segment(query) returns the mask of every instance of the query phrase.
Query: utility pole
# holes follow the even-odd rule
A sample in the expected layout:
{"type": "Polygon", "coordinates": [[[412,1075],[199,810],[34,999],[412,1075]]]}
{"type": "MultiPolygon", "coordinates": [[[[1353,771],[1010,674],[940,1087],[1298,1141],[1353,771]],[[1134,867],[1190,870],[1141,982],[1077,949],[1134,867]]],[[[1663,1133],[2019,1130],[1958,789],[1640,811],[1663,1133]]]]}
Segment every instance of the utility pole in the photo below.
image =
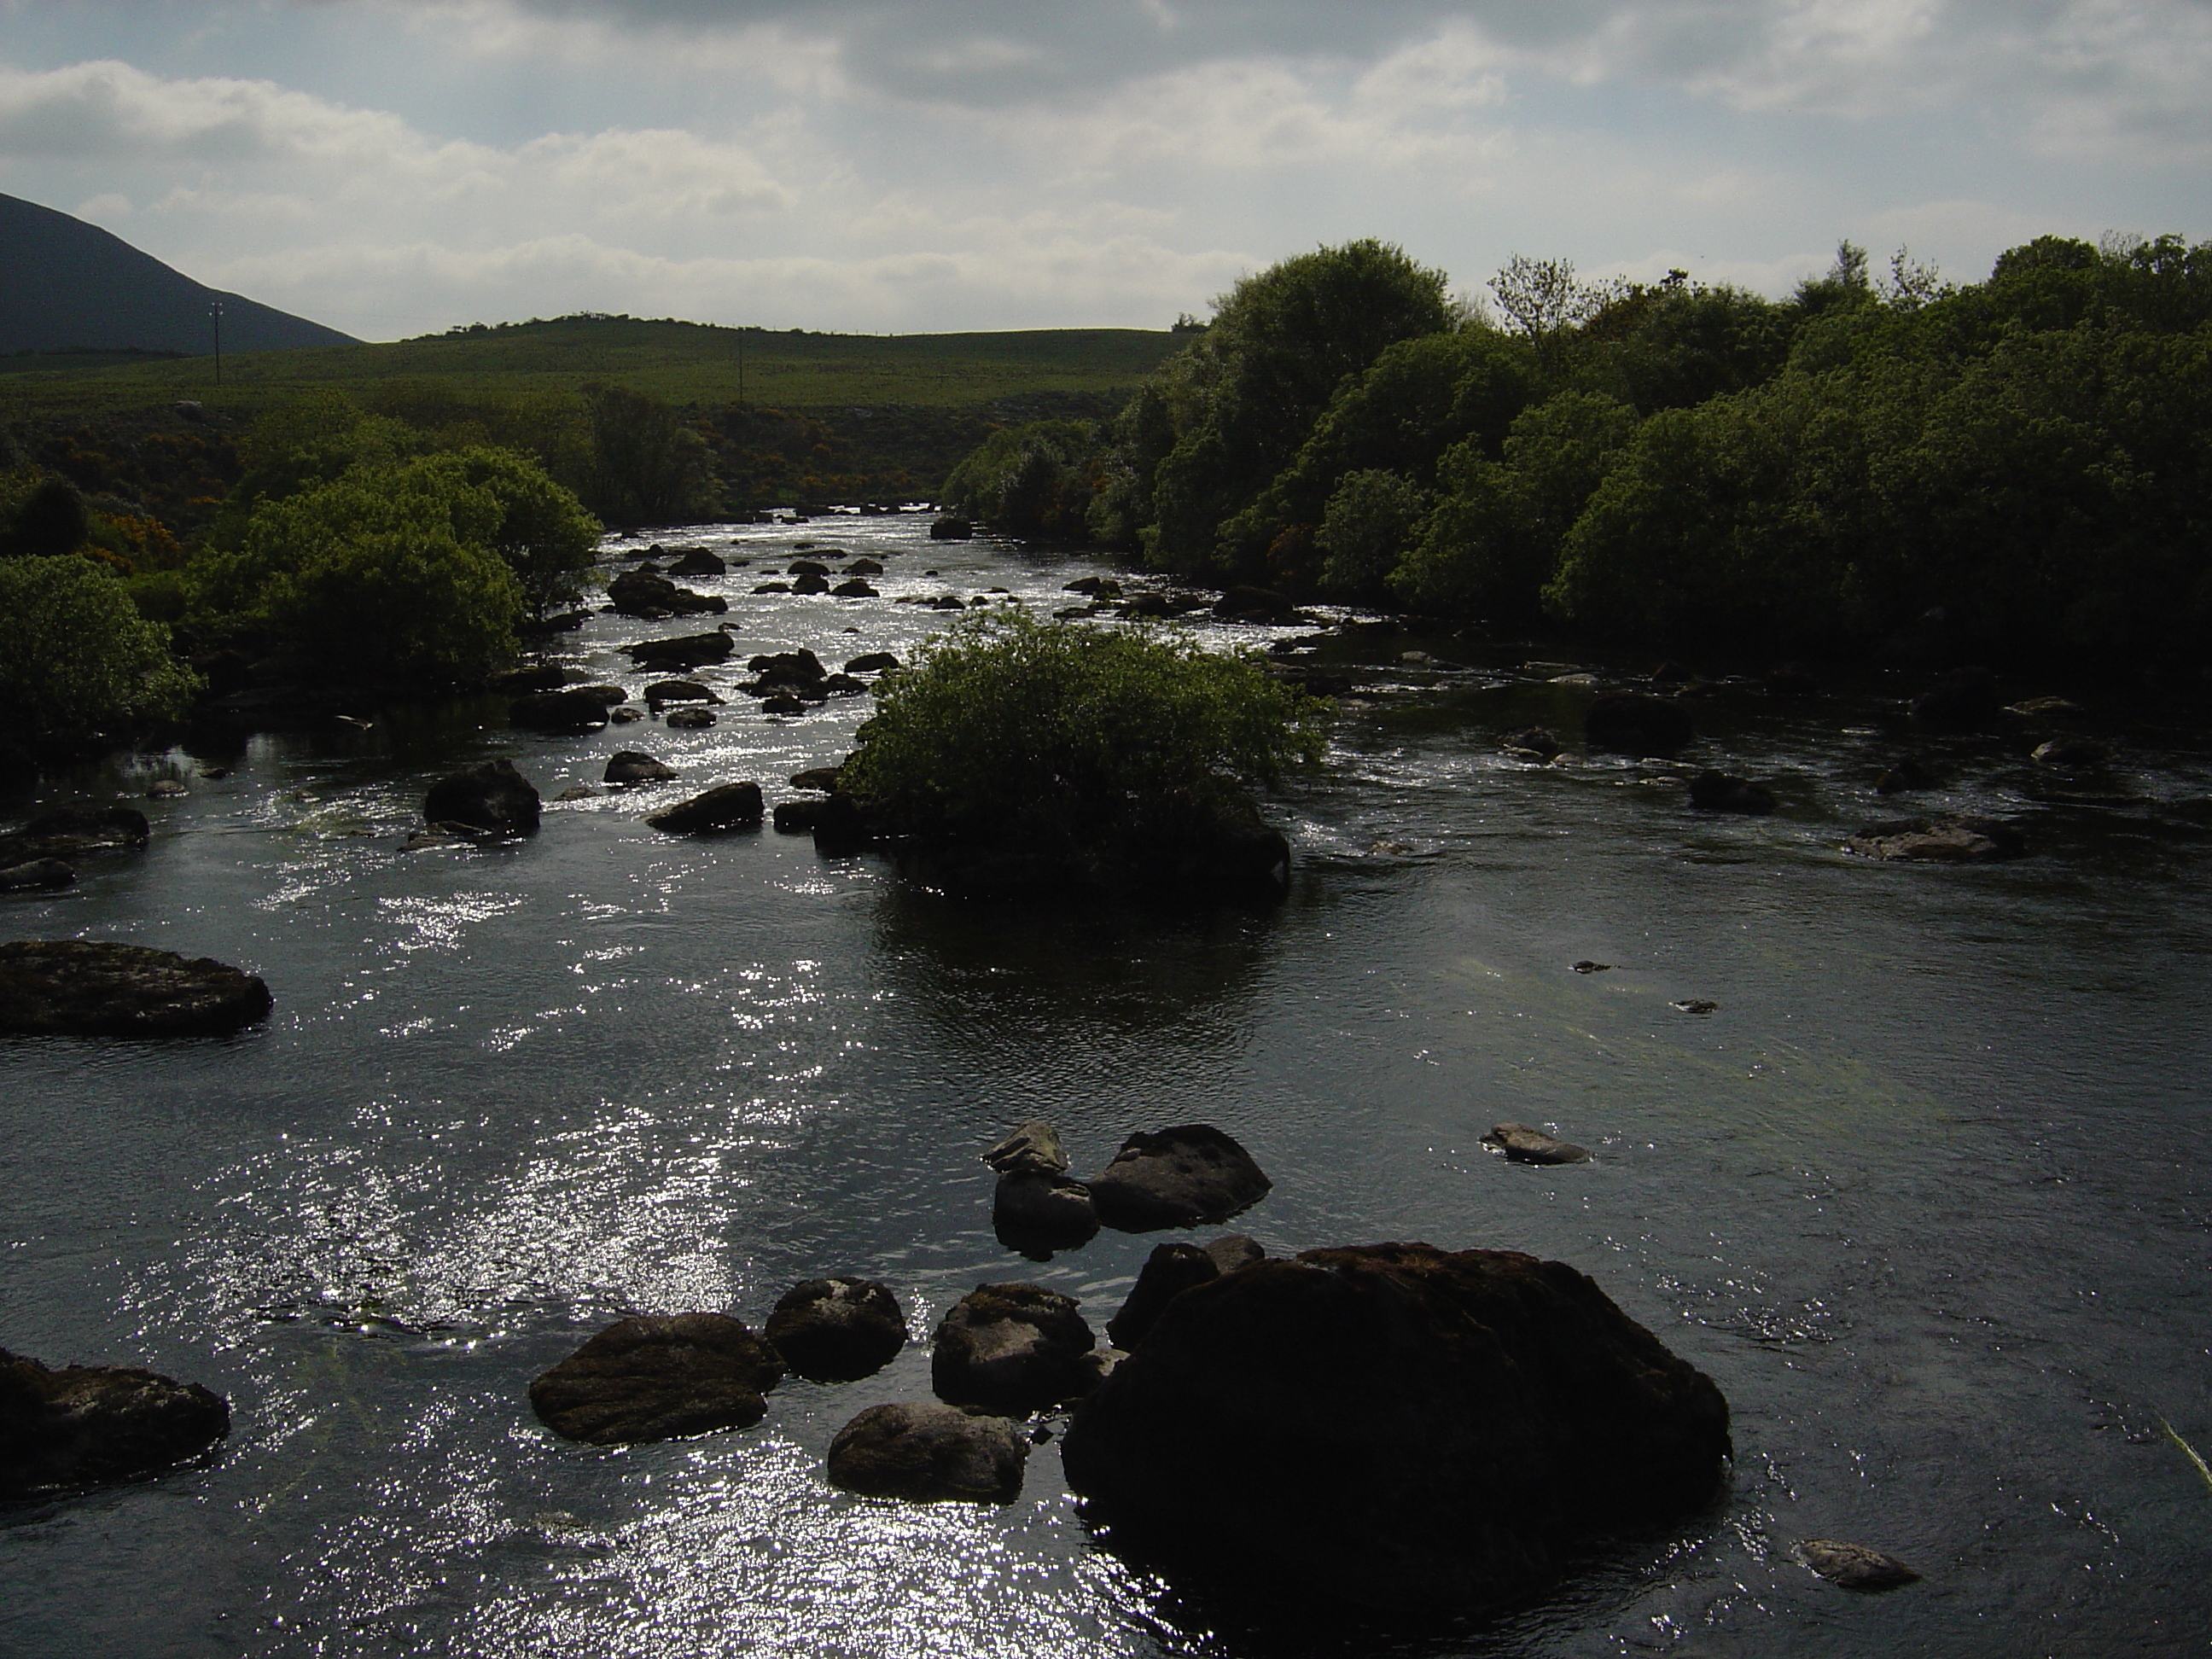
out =
{"type": "Polygon", "coordinates": [[[222,385],[221,324],[223,308],[221,298],[217,297],[211,304],[214,342],[215,381],[218,388],[222,385]]]}
{"type": "Polygon", "coordinates": [[[738,402],[741,406],[744,401],[744,330],[740,327],[737,344],[738,384],[738,402]]]}

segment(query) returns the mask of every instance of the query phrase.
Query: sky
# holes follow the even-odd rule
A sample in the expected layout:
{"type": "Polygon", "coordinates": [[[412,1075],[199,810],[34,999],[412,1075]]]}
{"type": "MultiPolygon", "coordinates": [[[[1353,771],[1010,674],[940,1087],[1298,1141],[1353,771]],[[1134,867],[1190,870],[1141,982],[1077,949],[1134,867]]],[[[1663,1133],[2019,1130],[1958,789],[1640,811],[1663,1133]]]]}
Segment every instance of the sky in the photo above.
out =
{"type": "Polygon", "coordinates": [[[204,281],[374,340],[586,310],[850,333],[1168,324],[1279,258],[1359,236],[1391,240],[1473,295],[1510,255],[1571,258],[1585,275],[1654,278],[1674,268],[1778,295],[1828,264],[1839,237],[1978,280],[2001,250],[2040,234],[2212,235],[2212,0],[0,0],[0,191],[79,215],[204,281]]]}

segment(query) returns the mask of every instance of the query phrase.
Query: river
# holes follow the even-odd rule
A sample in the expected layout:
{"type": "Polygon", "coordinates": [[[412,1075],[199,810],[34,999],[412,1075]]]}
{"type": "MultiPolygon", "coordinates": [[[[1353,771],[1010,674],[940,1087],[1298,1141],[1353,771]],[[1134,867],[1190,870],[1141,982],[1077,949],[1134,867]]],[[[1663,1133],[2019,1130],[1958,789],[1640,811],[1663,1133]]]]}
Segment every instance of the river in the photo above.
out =
{"type": "MultiPolygon", "coordinates": [[[[2095,708],[2134,803],[2042,802],[2023,738],[1929,743],[1950,781],[1905,810],[1871,792],[1913,680],[1869,673],[1804,702],[1731,684],[1697,701],[1703,755],[1775,787],[1772,817],[1698,815],[1650,768],[1594,755],[1544,769],[1503,755],[1496,734],[1536,719],[1570,732],[1590,694],[1555,650],[1365,633],[1319,648],[1358,678],[1325,771],[1268,803],[1298,856],[1289,899],[1270,911],[963,907],[793,836],[666,837],[643,813],[719,781],[783,778],[846,752],[866,698],[782,720],[726,689],[751,651],[910,652],[945,616],[896,597],[1000,588],[1044,611],[1100,561],[928,539],[918,514],[665,533],[754,563],[690,585],[729,594],[738,658],[701,675],[732,698],[708,730],[641,722],[580,738],[509,732],[495,699],[111,759],[0,803],[8,814],[177,781],[144,853],[88,862],[74,890],[0,899],[4,936],[118,938],[250,966],[276,994],[267,1027],[226,1042],[11,1041],[4,1053],[0,1343],[52,1363],[140,1363],[227,1394],[234,1432],[205,1462],[137,1485],[0,1510],[0,1651],[10,1656],[672,1656],[1531,1655],[2201,1655],[2212,1624],[2212,1494],[2160,1422],[2212,1452],[2211,1166],[2202,1152],[2212,1088],[2212,757],[2201,724],[2136,702],[2095,708]],[[1224,1628],[1091,1546],[1048,1442],[1011,1507],[898,1506],[836,1494],[820,1475],[829,1437],[866,1404],[929,1397],[924,1342],[861,1384],[781,1383],[756,1430],[617,1451],[557,1442],[530,1414],[527,1381],[622,1313],[720,1308],[757,1324],[796,1279],[859,1272],[894,1285],[917,1338],[975,1283],[1024,1278],[1068,1291],[1103,1328],[1157,1238],[1114,1234],[1037,1265],[994,1242],[981,1149],[1028,1115],[1055,1121],[1084,1175],[1137,1128],[1210,1121],[1249,1147],[1276,1185],[1237,1225],[1275,1251],[1385,1239],[1525,1249],[1572,1262],[1723,1388],[1735,1411],[1735,1470],[1712,1511],[1604,1559],[1513,1617],[1417,1640],[1224,1628]],[[429,780],[488,755],[511,755],[548,799],[542,833],[508,848],[404,849],[429,780]],[[1933,805],[2021,814],[2031,856],[1990,867],[1885,866],[1838,850],[1857,823],[1933,805]],[[801,539],[883,559],[879,599],[750,594],[801,539]],[[1808,1535],[1875,1544],[1926,1575],[1899,1593],[1856,1598],[1812,1576],[1789,1552],[1808,1535]],[[1505,1120],[1553,1127],[1596,1160],[1547,1170],[1494,1159],[1480,1137],[1505,1120]],[[677,783],[555,801],[630,746],[678,768],[677,783]]],[[[703,625],[596,616],[559,649],[594,677],[641,685],[619,644],[703,625]]],[[[1311,631],[1222,626],[1224,645],[1311,631]]]]}

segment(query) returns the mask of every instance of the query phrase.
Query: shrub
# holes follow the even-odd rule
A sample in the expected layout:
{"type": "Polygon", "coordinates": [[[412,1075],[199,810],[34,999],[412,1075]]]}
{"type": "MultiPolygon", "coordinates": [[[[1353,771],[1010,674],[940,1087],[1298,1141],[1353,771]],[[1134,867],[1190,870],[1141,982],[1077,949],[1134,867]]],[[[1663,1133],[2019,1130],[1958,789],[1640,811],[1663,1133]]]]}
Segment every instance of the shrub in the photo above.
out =
{"type": "Polygon", "coordinates": [[[512,658],[525,603],[524,589],[507,564],[489,547],[506,516],[493,490],[467,483],[453,457],[398,468],[361,471],[286,500],[264,501],[255,510],[240,550],[204,554],[191,570],[199,617],[258,636],[294,658],[303,678],[434,687],[468,682],[512,658]]]}
{"type": "Polygon", "coordinates": [[[1385,582],[1407,547],[1426,507],[1425,494],[1407,478],[1384,469],[1367,469],[1345,474],[1328,501],[1315,538],[1315,548],[1322,556],[1321,585],[1330,595],[1355,601],[1382,598],[1385,582]]]}
{"type": "Polygon", "coordinates": [[[198,681],[170,654],[167,627],[143,619],[122,582],[100,567],[76,556],[0,558],[0,700],[11,720],[39,743],[69,744],[183,714],[198,681]]]}
{"type": "Polygon", "coordinates": [[[663,401],[626,388],[600,386],[584,390],[592,436],[592,459],[589,497],[592,508],[609,521],[623,525],[696,522],[716,511],[719,497],[711,450],[700,434],[684,423],[676,410],[663,401]]]}
{"type": "Polygon", "coordinates": [[[880,711],[862,730],[862,745],[842,770],[842,787],[866,803],[894,832],[1011,841],[1048,854],[1082,860],[1140,846],[1149,837],[1180,835],[1194,818],[1241,799],[1244,783],[1273,781],[1287,768],[1319,759],[1321,706],[1279,686],[1257,659],[1212,653],[1188,635],[1165,630],[1042,623],[1018,612],[1001,611],[963,618],[882,692],[880,711]]]}
{"type": "Polygon", "coordinates": [[[1042,420],[998,430],[951,471],[942,495],[951,510],[1023,537],[1054,537],[1081,540],[1086,534],[1085,514],[1091,497],[1087,465],[1093,430],[1089,422],[1067,420],[1042,420]]]}

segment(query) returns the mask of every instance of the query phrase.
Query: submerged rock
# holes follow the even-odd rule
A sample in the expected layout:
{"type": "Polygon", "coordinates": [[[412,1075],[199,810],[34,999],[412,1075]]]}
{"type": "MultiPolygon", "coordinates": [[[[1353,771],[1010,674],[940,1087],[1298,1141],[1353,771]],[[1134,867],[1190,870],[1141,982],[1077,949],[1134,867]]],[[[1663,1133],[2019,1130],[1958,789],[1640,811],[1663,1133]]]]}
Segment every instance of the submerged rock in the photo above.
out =
{"type": "Polygon", "coordinates": [[[780,1298],[763,1333],[796,1373],[814,1382],[849,1382],[872,1376],[895,1358],[908,1340],[904,1315],[889,1286],[878,1280],[842,1277],[803,1281],[780,1298]]]}
{"type": "Polygon", "coordinates": [[[1516,757],[1547,763],[1562,751],[1563,744],[1556,735],[1545,727],[1532,726],[1506,733],[1500,739],[1502,748],[1516,757]]]}
{"type": "Polygon", "coordinates": [[[115,1366],[70,1366],[53,1370],[33,1358],[0,1350],[0,1498],[15,1498],[46,1490],[137,1478],[198,1455],[228,1436],[229,1409],[225,1399],[200,1385],[184,1383],[148,1370],[115,1366]]]}
{"type": "Polygon", "coordinates": [[[576,689],[539,692],[516,699],[508,708],[508,724],[515,728],[553,734],[576,734],[598,729],[608,724],[608,702],[595,691],[576,689]]]}
{"type": "Polygon", "coordinates": [[[87,853],[116,849],[144,848],[150,837],[150,824],[144,814],[136,809],[117,805],[62,807],[32,818],[21,830],[0,837],[0,866],[48,858],[70,859],[87,853]]]}
{"type": "Polygon", "coordinates": [[[1671,756],[1694,740],[1694,727],[1688,711],[1672,698],[1627,691],[1601,693],[1585,715],[1585,739],[1592,747],[1634,755],[1671,756]]]}
{"type": "Polygon", "coordinates": [[[566,1359],[538,1376],[528,1389],[532,1409],[547,1427],[567,1438],[601,1444],[643,1443],[753,1425],[766,1413],[765,1393],[781,1379],[785,1366],[775,1352],[738,1320],[718,1313],[693,1313],[627,1318],[600,1331],[566,1359]]]}
{"type": "Polygon", "coordinates": [[[831,1485],[861,1496],[922,1501],[960,1501],[1006,1504],[1019,1496],[1030,1443],[1015,1424],[1001,1417],[971,1413],[943,1404],[897,1404],[873,1406],[853,1419],[831,1441],[825,1472],[831,1485]]]}
{"type": "Polygon", "coordinates": [[[758,783],[748,781],[721,785],[646,818],[650,826],[668,833],[686,834],[757,826],[764,817],[763,799],[758,783]]]}
{"type": "Polygon", "coordinates": [[[844,672],[850,674],[886,672],[897,669],[900,665],[898,658],[890,651],[863,653],[848,660],[844,665],[844,672]]]}
{"type": "Polygon", "coordinates": [[[1442,1252],[1425,1244],[1380,1244],[1262,1261],[1175,1296],[1143,1340],[1078,1409],[1063,1445],[1066,1474],[1115,1548],[1148,1564],[1293,1605],[1335,1602],[1401,1616],[1499,1607],[1544,1589],[1577,1549],[1616,1530],[1676,1517],[1710,1501],[1730,1451],[1728,1406],[1711,1380],[1673,1354],[1572,1267],[1508,1251],[1442,1252]]]}
{"type": "Polygon", "coordinates": [[[933,1389],[947,1403],[1019,1417],[1081,1395],[1096,1382],[1097,1373],[1091,1359],[1096,1340],[1074,1298],[1031,1284],[981,1285],[948,1310],[935,1331],[932,1364],[933,1389]]]}
{"type": "Polygon", "coordinates": [[[1244,1211],[1266,1196],[1273,1185],[1248,1152],[1232,1137],[1211,1125],[1197,1124],[1132,1134],[1106,1168],[1087,1183],[1100,1220],[1108,1226],[1134,1232],[1221,1222],[1244,1211]]]}
{"type": "Polygon", "coordinates": [[[522,836],[534,834],[539,826],[541,805],[538,792],[517,769],[511,760],[489,760],[437,781],[426,793],[424,817],[433,824],[457,824],[492,835],[522,836]]]}
{"type": "Polygon", "coordinates": [[[60,860],[46,858],[0,868],[0,892],[18,892],[60,889],[73,885],[77,878],[75,868],[60,860]]]}
{"type": "Polygon", "coordinates": [[[1518,1123],[1503,1123],[1494,1126],[1482,1139],[1484,1144],[1512,1161],[1537,1164],[1563,1164],[1590,1161],[1591,1154],[1583,1147],[1553,1137],[1530,1126],[1518,1123]]]}
{"type": "Polygon", "coordinates": [[[2025,836],[2015,827],[1999,819],[1970,815],[1946,819],[1904,819],[1869,824],[1844,842],[1844,851],[1860,856],[1893,861],[1954,863],[2000,861],[2022,856],[2027,850],[2025,836]]]}
{"type": "Polygon", "coordinates": [[[698,729],[714,726],[717,722],[717,717],[710,708],[695,704],[678,707],[666,715],[665,725],[671,729],[698,729]]]}
{"type": "Polygon", "coordinates": [[[1893,1589],[1920,1580],[1922,1575],[1898,1559],[1862,1545],[1841,1540],[1815,1539],[1802,1540],[1796,1548],[1800,1559],[1819,1576],[1845,1589],[1865,1592],[1893,1589]]]}
{"type": "Polygon", "coordinates": [[[121,943],[66,940],[0,943],[0,1034],[158,1037],[225,1036],[266,1018],[273,1001],[263,979],[208,958],[187,959],[173,952],[121,943]]]}
{"type": "Polygon", "coordinates": [[[1960,669],[1937,685],[1911,701],[1910,715],[1917,724],[1936,730],[1968,730],[1994,724],[2002,709],[1993,678],[1985,669],[1960,669]]]}
{"type": "Polygon", "coordinates": [[[1707,770],[1692,778],[1688,787],[1689,803],[1698,809],[1754,815],[1772,814],[1778,804],[1773,793],[1762,785],[1716,770],[1707,770]]]}
{"type": "Polygon", "coordinates": [[[2090,738],[2071,738],[2045,741],[2033,751],[2032,759],[2039,764],[2063,770],[2091,771],[2105,769],[2114,757],[2109,746],[2090,738]]]}

